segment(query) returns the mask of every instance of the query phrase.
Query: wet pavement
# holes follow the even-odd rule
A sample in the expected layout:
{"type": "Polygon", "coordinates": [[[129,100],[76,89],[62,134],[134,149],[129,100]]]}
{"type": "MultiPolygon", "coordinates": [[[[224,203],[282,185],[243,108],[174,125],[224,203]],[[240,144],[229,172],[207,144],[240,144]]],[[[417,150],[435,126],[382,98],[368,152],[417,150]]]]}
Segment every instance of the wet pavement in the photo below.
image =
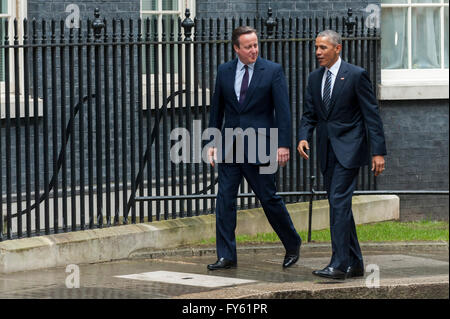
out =
{"type": "Polygon", "coordinates": [[[362,248],[366,270],[365,277],[348,279],[344,281],[321,278],[312,275],[312,270],[324,268],[328,263],[331,251],[328,244],[303,244],[300,260],[290,268],[284,270],[281,265],[284,255],[284,251],[281,245],[246,245],[238,248],[238,267],[234,269],[210,271],[205,266],[216,261],[215,251],[213,247],[190,247],[168,251],[138,251],[132,254],[129,259],[95,264],[71,265],[67,267],[21,272],[0,275],[0,298],[29,299],[174,299],[276,298],[448,298],[449,256],[448,243],[380,244],[363,244],[362,248]]]}

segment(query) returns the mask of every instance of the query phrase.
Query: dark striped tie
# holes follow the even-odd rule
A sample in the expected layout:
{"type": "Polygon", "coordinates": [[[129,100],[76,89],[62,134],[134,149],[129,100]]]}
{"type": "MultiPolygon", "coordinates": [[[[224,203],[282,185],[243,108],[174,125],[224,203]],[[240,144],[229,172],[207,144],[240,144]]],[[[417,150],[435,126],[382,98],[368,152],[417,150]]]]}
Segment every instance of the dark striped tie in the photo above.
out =
{"type": "Polygon", "coordinates": [[[324,88],[323,93],[323,102],[327,110],[329,109],[329,105],[331,100],[331,78],[332,74],[328,69],[324,88]]]}

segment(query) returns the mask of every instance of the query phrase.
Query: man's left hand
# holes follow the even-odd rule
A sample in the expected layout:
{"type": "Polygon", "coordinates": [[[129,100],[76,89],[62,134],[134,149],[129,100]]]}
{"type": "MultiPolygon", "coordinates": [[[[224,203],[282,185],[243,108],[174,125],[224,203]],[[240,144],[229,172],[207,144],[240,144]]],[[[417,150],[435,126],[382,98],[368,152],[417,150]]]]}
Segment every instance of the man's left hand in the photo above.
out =
{"type": "Polygon", "coordinates": [[[384,171],[385,167],[385,163],[384,156],[380,155],[374,155],[372,158],[372,171],[374,171],[376,177],[377,176],[379,175],[384,171]]]}
{"type": "Polygon", "coordinates": [[[283,167],[285,166],[289,159],[290,153],[289,148],[283,147],[279,147],[281,148],[278,148],[277,156],[277,160],[280,166],[283,167]]]}

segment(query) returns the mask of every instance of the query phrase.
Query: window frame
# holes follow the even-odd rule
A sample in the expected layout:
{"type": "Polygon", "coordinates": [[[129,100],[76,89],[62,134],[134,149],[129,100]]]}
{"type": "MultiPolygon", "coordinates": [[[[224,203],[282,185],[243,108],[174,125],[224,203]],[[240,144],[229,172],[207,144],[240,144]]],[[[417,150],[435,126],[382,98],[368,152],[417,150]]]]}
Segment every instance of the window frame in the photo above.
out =
{"type": "MultiPolygon", "coordinates": [[[[14,32],[13,21],[15,17],[17,17],[16,5],[16,1],[10,0],[7,1],[8,8],[7,13],[0,13],[0,19],[8,19],[8,31],[9,43],[11,44],[14,38],[14,32]]],[[[13,74],[14,70],[10,71],[10,88],[13,93],[15,89],[15,86],[13,81],[11,81],[11,77],[13,80],[14,78],[13,74]]],[[[0,80],[0,91],[2,95],[4,95],[5,89],[5,80],[0,80]]],[[[11,53],[9,56],[9,64],[10,66],[14,62],[13,57],[14,57],[11,53]]],[[[3,35],[0,41],[3,45],[4,43],[4,38],[3,35]]],[[[4,49],[1,50],[4,51],[4,49]]],[[[3,72],[5,72],[4,69],[3,72]]]]}
{"type": "MultiPolygon", "coordinates": [[[[145,0],[140,0],[140,16],[143,20],[143,15],[145,14],[158,15],[158,30],[162,30],[162,16],[166,14],[171,15],[177,15],[181,17],[183,20],[184,14],[184,12],[186,8],[186,3],[189,2],[196,2],[194,1],[187,1],[177,0],[178,2],[178,10],[162,10],[162,1],[164,0],[155,0],[157,1],[159,5],[158,6],[159,10],[143,10],[143,1],[145,0]]],[[[161,39],[161,34],[158,34],[158,37],[160,41],[161,39]]],[[[190,5],[189,8],[191,9],[190,5]]]]}
{"type": "Polygon", "coordinates": [[[408,64],[408,68],[404,69],[381,69],[381,84],[379,85],[378,98],[382,100],[413,99],[449,99],[449,68],[445,68],[445,36],[449,37],[445,33],[445,8],[450,6],[442,0],[436,3],[413,3],[412,0],[407,0],[407,3],[381,3],[381,11],[384,8],[407,8],[407,34],[408,48],[407,52],[408,64]],[[412,12],[413,8],[431,8],[440,8],[440,36],[441,46],[440,44],[441,68],[425,69],[412,69],[412,12]]]}
{"type": "MultiPolygon", "coordinates": [[[[190,18],[194,20],[195,14],[195,0],[178,0],[178,10],[162,10],[162,0],[157,0],[159,10],[143,10],[143,0],[140,0],[140,16],[143,21],[143,14],[158,15],[158,30],[162,31],[162,15],[178,15],[181,19],[182,22],[185,17],[185,12],[186,8],[190,8],[190,18]]],[[[143,91],[144,96],[143,101],[143,110],[147,109],[146,100],[146,89],[147,75],[143,73],[142,75],[143,91]]],[[[162,73],[159,72],[158,80],[159,82],[159,105],[162,105],[162,73]]],[[[182,71],[183,76],[182,80],[184,85],[186,81],[185,63],[182,63],[182,71]]],[[[155,82],[153,73],[150,73],[150,79],[152,86],[151,91],[153,92],[155,82]]],[[[174,83],[175,87],[178,87],[178,72],[174,72],[174,83]]],[[[170,87],[171,76],[168,72],[166,78],[167,87],[170,87]]],[[[162,59],[160,59],[158,66],[159,70],[162,71],[162,59]]],[[[178,107],[179,102],[176,98],[173,103],[174,107],[178,107]]],[[[193,103],[193,92],[194,88],[191,87],[191,103],[193,103]]],[[[151,106],[152,110],[156,107],[154,101],[152,101],[151,106]]],[[[193,54],[191,54],[191,66],[194,62],[193,54]]],[[[209,102],[209,89],[207,89],[207,102],[209,102]]],[[[183,48],[181,54],[185,57],[184,46],[183,48]]],[[[185,105],[185,96],[182,97],[183,105],[185,105]]],[[[161,31],[158,35],[159,41],[161,41],[161,31]]],[[[193,74],[191,74],[191,83],[193,83],[193,74]]],[[[159,54],[161,57],[162,52],[160,47],[159,54]]],[[[170,108],[172,104],[166,107],[170,108]]]]}
{"type": "MultiPolygon", "coordinates": [[[[14,19],[16,18],[18,22],[18,33],[19,43],[22,43],[23,39],[23,21],[27,16],[27,0],[8,0],[8,14],[0,14],[0,18],[8,18],[9,20],[8,34],[9,38],[9,42],[12,46],[14,39],[14,19]]],[[[19,87],[20,119],[25,117],[25,97],[23,93],[24,75],[24,71],[23,67],[20,67],[19,72],[19,87]]],[[[10,105],[15,105],[16,100],[15,70],[13,67],[9,69],[10,74],[9,78],[10,88],[9,96],[10,100],[10,105]]],[[[4,106],[6,100],[5,81],[0,81],[0,120],[6,119],[6,111],[4,106]]],[[[34,116],[34,100],[32,96],[27,96],[28,101],[30,116],[34,116]]],[[[43,103],[42,99],[38,98],[38,116],[43,117],[43,103]]],[[[24,65],[23,57],[24,59],[23,50],[19,50],[19,65],[22,66],[24,65]]],[[[9,59],[9,65],[14,66],[14,54],[12,50],[10,50],[9,59]]],[[[10,107],[10,118],[16,118],[16,111],[15,107],[10,107]]],[[[1,39],[1,43],[4,44],[4,39],[1,39]]]]}
{"type": "MultiPolygon", "coordinates": [[[[8,32],[9,40],[10,45],[13,45],[14,37],[14,19],[17,19],[18,25],[18,35],[19,43],[22,43],[23,39],[23,21],[27,16],[27,0],[8,0],[8,14],[0,14],[0,18],[8,18],[9,20],[8,32]]],[[[11,93],[15,93],[15,85],[14,80],[15,76],[15,72],[14,68],[10,68],[10,87],[11,93]]],[[[12,66],[14,62],[14,56],[13,51],[10,51],[9,65],[12,66]]],[[[24,78],[23,68],[20,68],[20,84],[23,84],[24,78]]],[[[23,50],[20,50],[20,65],[23,65],[23,50]]],[[[1,85],[2,92],[4,92],[4,81],[0,81],[1,85]]],[[[4,38],[0,40],[3,45],[4,42],[4,38]]]]}

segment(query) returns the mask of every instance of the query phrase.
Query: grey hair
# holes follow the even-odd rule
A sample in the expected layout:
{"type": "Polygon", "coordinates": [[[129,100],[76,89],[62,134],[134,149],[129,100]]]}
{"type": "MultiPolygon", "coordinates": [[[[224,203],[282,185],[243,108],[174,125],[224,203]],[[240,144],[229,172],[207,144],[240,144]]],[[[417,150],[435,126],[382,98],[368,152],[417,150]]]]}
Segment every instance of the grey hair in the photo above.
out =
{"type": "Polygon", "coordinates": [[[327,37],[333,45],[341,45],[342,43],[342,38],[340,34],[333,30],[324,30],[319,33],[317,37],[327,37]]]}

